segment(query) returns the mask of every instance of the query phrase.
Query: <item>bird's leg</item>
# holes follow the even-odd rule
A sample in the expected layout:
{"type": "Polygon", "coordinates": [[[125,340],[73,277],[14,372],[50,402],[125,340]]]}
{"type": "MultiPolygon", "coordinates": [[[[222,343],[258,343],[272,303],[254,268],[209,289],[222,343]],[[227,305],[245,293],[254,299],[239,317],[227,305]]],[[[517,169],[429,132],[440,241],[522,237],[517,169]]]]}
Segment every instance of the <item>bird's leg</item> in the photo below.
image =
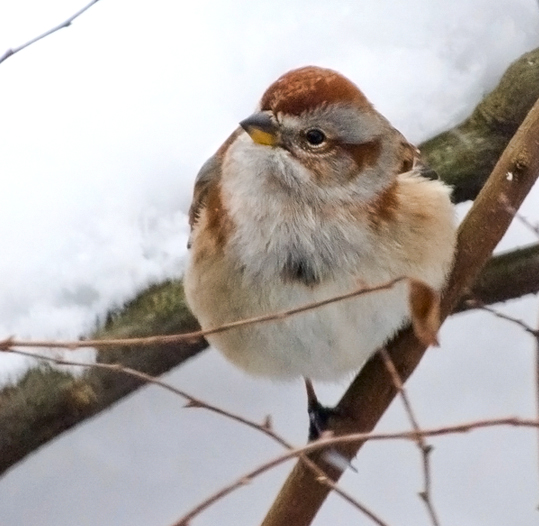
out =
{"type": "MultiPolygon", "coordinates": [[[[329,419],[334,416],[343,416],[338,409],[324,406],[319,402],[310,379],[304,378],[307,395],[309,422],[309,441],[317,440],[327,430],[329,419]]],[[[347,458],[339,452],[333,447],[331,447],[323,453],[323,459],[336,468],[343,471],[349,468],[356,472],[357,471],[347,458]]]]}
{"type": "Polygon", "coordinates": [[[339,412],[334,408],[323,406],[319,401],[314,390],[313,384],[310,379],[304,378],[307,395],[307,403],[309,419],[309,442],[318,439],[327,428],[330,417],[337,415],[339,412]]]}

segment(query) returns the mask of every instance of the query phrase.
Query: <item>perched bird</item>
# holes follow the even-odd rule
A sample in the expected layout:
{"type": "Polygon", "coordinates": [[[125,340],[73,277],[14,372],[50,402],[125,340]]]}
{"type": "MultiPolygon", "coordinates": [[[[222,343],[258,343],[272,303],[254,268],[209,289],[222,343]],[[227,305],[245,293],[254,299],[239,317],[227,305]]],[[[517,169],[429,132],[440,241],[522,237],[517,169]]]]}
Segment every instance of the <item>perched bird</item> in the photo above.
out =
{"type": "MultiPolygon", "coordinates": [[[[266,90],[255,113],[246,118],[202,168],[197,176],[190,213],[190,256],[184,280],[187,301],[203,329],[215,328],[228,322],[281,311],[401,277],[417,278],[439,292],[444,284],[452,262],[455,243],[455,223],[449,188],[441,182],[421,176],[427,169],[421,164],[419,151],[378,112],[354,84],[336,71],[310,66],[286,72],[266,90]]],[[[285,379],[299,377],[316,380],[334,380],[359,369],[374,352],[411,319],[407,283],[403,280],[388,290],[370,293],[269,323],[254,324],[208,336],[209,342],[232,362],[252,374],[285,379]]]]}

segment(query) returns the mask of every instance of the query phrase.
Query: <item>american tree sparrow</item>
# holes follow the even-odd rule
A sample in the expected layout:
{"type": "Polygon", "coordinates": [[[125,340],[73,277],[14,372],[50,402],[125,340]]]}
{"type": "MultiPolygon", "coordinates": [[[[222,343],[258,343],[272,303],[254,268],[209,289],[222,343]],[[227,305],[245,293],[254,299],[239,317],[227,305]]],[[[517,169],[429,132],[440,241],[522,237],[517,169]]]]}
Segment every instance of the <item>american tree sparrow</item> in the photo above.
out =
{"type": "MultiPolygon", "coordinates": [[[[349,292],[361,285],[373,286],[404,276],[422,281],[438,292],[444,284],[454,256],[455,223],[449,188],[440,181],[427,179],[417,151],[373,106],[353,83],[335,71],[314,67],[306,67],[285,73],[266,90],[255,113],[243,121],[197,175],[190,213],[191,251],[184,282],[187,301],[203,329],[214,328],[228,322],[281,311],[349,292]]],[[[208,336],[209,342],[235,364],[252,374],[286,379],[300,376],[317,380],[333,380],[358,369],[382,345],[411,319],[407,283],[403,280],[390,289],[363,295],[270,323],[255,324],[208,336]]]]}

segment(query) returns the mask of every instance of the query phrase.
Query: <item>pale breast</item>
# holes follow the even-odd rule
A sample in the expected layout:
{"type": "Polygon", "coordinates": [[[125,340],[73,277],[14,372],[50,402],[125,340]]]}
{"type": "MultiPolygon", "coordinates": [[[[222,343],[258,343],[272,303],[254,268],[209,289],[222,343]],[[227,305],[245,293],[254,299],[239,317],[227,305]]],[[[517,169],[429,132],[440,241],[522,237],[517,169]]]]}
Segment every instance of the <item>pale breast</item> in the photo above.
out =
{"type": "MultiPolygon", "coordinates": [[[[309,193],[309,180],[305,181],[300,202],[291,194],[267,187],[272,181],[265,157],[257,166],[256,156],[250,155],[250,171],[242,172],[240,163],[234,170],[227,170],[235,177],[222,180],[222,199],[232,226],[224,248],[215,245],[214,237],[204,231],[208,224],[203,213],[193,238],[192,261],[188,266],[185,278],[186,299],[205,330],[228,322],[279,312],[346,293],[363,285],[379,285],[403,276],[424,280],[437,290],[442,286],[450,267],[454,248],[454,221],[448,190],[443,184],[415,177],[401,176],[397,185],[396,208],[392,217],[381,224],[373,225],[341,208],[323,208],[309,193]]],[[[209,336],[209,341],[233,362],[250,373],[282,378],[305,376],[315,379],[333,380],[360,368],[371,355],[409,320],[407,284],[402,281],[391,289],[367,294],[275,321],[261,323],[209,336]]],[[[281,166],[280,177],[286,177],[286,169],[281,166]]],[[[271,162],[279,165],[278,157],[271,162]]]]}
{"type": "MultiPolygon", "coordinates": [[[[260,323],[209,336],[209,342],[237,365],[249,373],[286,379],[302,376],[323,380],[335,380],[352,371],[358,370],[376,349],[380,346],[406,322],[408,314],[407,285],[400,283],[390,290],[366,294],[274,321],[260,323]]],[[[280,281],[266,284],[260,282],[256,287],[222,260],[194,269],[189,267],[185,282],[189,303],[204,328],[212,328],[231,321],[280,312],[347,293],[360,287],[360,283],[350,279],[342,282],[330,282],[314,287],[280,281]]],[[[386,282],[386,276],[379,275],[379,279],[372,275],[374,283],[386,282]]]]}

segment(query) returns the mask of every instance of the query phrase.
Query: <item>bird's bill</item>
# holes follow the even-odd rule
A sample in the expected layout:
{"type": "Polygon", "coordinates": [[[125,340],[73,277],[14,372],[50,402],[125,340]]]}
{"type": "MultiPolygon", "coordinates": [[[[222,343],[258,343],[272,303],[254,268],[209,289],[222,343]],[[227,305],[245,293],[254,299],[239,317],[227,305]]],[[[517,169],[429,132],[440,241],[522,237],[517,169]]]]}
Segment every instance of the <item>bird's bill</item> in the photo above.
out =
{"type": "Polygon", "coordinates": [[[258,144],[272,146],[276,145],[278,140],[278,127],[269,113],[263,112],[259,112],[252,115],[246,119],[240,122],[240,126],[246,131],[254,142],[258,144]]]}

